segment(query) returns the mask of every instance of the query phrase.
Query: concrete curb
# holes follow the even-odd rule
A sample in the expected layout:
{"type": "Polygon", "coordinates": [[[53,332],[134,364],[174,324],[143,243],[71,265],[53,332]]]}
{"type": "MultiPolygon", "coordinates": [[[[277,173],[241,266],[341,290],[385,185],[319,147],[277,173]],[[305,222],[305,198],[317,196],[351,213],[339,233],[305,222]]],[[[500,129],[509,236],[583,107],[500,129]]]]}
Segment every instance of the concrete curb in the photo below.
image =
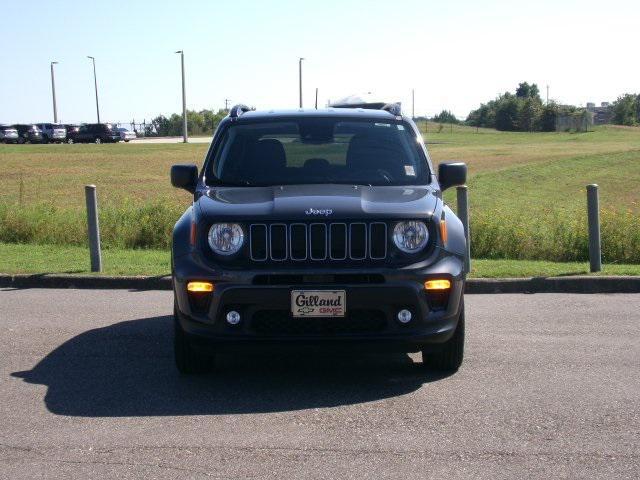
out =
{"type": "Polygon", "coordinates": [[[515,293],[640,293],[640,276],[573,276],[569,277],[546,277],[487,279],[483,278],[475,279],[468,279],[465,294],[515,293]]]}
{"type": "Polygon", "coordinates": [[[14,275],[0,274],[0,288],[66,288],[89,289],[119,289],[142,290],[171,290],[171,276],[114,276],[55,274],[18,274],[14,275]]]}
{"type": "MultiPolygon", "coordinates": [[[[466,294],[529,293],[640,293],[640,276],[572,276],[570,277],[545,277],[490,279],[468,279],[466,286],[466,294]]],[[[0,288],[61,288],[106,289],[155,290],[171,290],[171,276],[105,276],[58,274],[18,274],[14,275],[0,274],[0,288]]]]}

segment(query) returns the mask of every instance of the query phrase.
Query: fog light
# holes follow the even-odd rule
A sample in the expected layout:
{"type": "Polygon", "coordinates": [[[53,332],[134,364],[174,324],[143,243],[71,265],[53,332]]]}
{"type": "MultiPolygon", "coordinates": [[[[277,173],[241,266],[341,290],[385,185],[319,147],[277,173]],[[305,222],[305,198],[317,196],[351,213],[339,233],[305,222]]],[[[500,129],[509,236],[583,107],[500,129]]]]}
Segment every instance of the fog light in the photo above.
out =
{"type": "Polygon", "coordinates": [[[188,292],[213,292],[214,286],[212,283],[208,282],[192,281],[194,282],[188,282],[187,287],[188,292]]]}
{"type": "Polygon", "coordinates": [[[241,318],[240,314],[236,311],[229,311],[226,316],[226,321],[231,325],[236,325],[240,322],[241,318]]]}
{"type": "Polygon", "coordinates": [[[451,285],[450,280],[444,279],[437,279],[433,280],[428,280],[424,282],[424,288],[427,290],[446,290],[450,289],[451,285]]]}
{"type": "Polygon", "coordinates": [[[405,324],[411,321],[412,317],[412,315],[410,311],[406,309],[405,309],[398,311],[397,317],[398,321],[403,324],[405,324]]]}

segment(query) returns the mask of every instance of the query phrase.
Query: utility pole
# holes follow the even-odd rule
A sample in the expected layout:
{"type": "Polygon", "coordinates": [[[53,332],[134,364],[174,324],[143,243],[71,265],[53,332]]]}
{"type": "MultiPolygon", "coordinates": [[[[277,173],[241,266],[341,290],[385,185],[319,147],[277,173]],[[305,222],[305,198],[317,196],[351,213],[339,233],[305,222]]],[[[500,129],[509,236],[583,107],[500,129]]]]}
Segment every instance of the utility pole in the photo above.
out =
{"type": "Polygon", "coordinates": [[[231,100],[230,99],[226,99],[224,100],[225,104],[225,110],[228,111],[229,111],[228,105],[231,100]]]}
{"type": "Polygon", "coordinates": [[[87,58],[91,59],[93,64],[94,82],[95,91],[96,107],[97,119],[97,123],[100,123],[99,107],[98,98],[98,94],[97,79],[96,75],[95,58],[91,56],[87,56],[87,58]]]}
{"type": "Polygon", "coordinates": [[[548,106],[549,102],[549,85],[547,85],[546,88],[546,103],[548,106]]]}
{"type": "Polygon", "coordinates": [[[415,89],[412,89],[412,120],[415,119],[415,89]]]}
{"type": "Polygon", "coordinates": [[[53,66],[59,62],[53,60],[50,64],[51,75],[52,91],[53,107],[54,123],[58,123],[57,111],[56,98],[55,85],[54,72],[54,68],[53,66]]]}
{"type": "Polygon", "coordinates": [[[305,58],[299,57],[299,108],[303,108],[302,85],[302,62],[305,58]]]}
{"type": "Polygon", "coordinates": [[[317,111],[318,107],[318,89],[316,86],[315,93],[315,108],[317,111]]]}
{"type": "Polygon", "coordinates": [[[183,143],[187,143],[188,141],[187,121],[186,102],[185,78],[184,59],[184,55],[183,50],[174,52],[177,54],[179,53],[181,57],[182,86],[182,92],[183,114],[183,143]]]}

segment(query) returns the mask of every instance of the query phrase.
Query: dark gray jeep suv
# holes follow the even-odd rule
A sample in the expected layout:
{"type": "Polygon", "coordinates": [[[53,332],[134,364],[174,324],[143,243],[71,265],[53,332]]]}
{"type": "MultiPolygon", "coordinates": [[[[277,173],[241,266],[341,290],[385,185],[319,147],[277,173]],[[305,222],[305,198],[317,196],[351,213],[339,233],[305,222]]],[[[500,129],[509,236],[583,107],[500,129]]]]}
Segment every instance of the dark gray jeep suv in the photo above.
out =
{"type": "Polygon", "coordinates": [[[367,108],[330,108],[322,110],[253,111],[242,105],[236,106],[217,128],[200,173],[195,165],[173,165],[171,172],[172,184],[193,194],[193,203],[177,222],[173,233],[172,270],[175,305],[175,358],[178,369],[185,374],[210,369],[218,352],[250,348],[340,348],[385,351],[421,352],[428,368],[456,371],[462,363],[464,342],[464,257],[466,249],[463,225],[442,199],[442,190],[466,182],[466,166],[461,163],[441,163],[437,178],[416,124],[402,115],[396,103],[367,108]]]}

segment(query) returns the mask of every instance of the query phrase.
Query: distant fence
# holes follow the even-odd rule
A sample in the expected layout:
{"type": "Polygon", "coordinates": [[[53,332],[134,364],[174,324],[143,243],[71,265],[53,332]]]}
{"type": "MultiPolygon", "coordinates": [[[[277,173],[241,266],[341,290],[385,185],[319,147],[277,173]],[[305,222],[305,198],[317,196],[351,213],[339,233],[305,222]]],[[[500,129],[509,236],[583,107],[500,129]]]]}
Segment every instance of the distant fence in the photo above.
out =
{"type": "Polygon", "coordinates": [[[126,128],[131,131],[135,132],[138,137],[143,137],[158,136],[158,133],[153,123],[147,123],[145,119],[141,122],[137,122],[133,119],[129,122],[111,122],[119,127],[126,128]]]}
{"type": "Polygon", "coordinates": [[[594,124],[594,114],[588,111],[584,111],[574,114],[558,115],[556,119],[556,131],[560,132],[569,131],[584,132],[589,131],[594,124]]]}

